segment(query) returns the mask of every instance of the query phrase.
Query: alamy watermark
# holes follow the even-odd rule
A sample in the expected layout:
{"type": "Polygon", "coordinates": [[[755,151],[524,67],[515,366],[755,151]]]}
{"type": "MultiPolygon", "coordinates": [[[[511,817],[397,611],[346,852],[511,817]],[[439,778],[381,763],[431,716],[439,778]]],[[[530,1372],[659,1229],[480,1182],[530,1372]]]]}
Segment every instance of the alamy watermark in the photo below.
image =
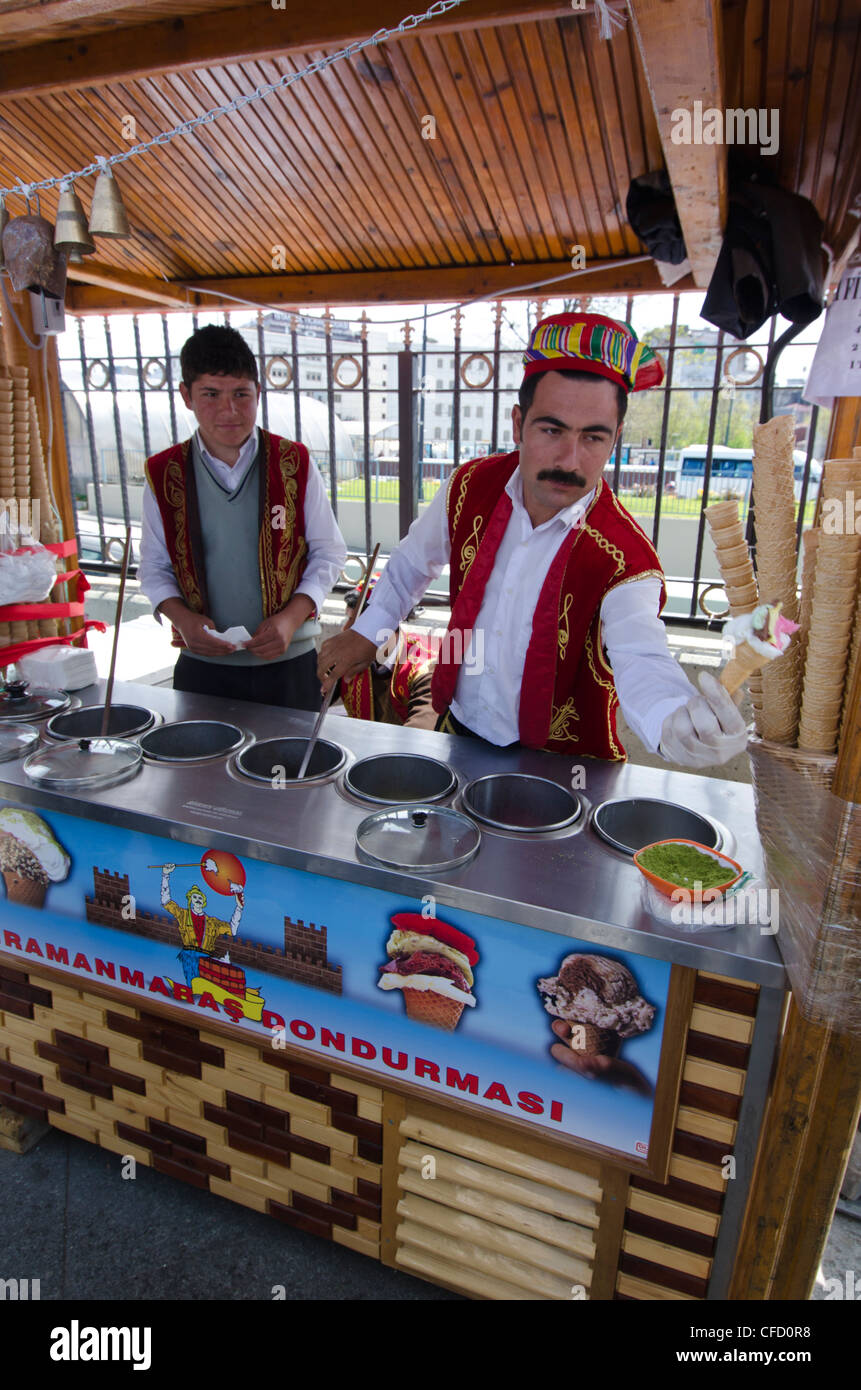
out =
{"type": "Polygon", "coordinates": [[[758,145],[760,155],[775,155],[779,148],[779,108],[729,108],[724,111],[714,107],[703,107],[702,101],[695,101],[692,108],[675,108],[671,114],[671,139],[674,144],[717,144],[758,145]]]}
{"type": "Polygon", "coordinates": [[[703,889],[702,881],[696,881],[692,889],[679,887],[671,895],[672,909],[669,917],[673,923],[703,927],[723,927],[747,924],[758,925],[761,935],[775,935],[779,928],[779,889],[741,889],[734,893],[728,893],[718,888],[703,889]]]}
{"type": "Polygon", "coordinates": [[[15,538],[22,533],[28,533],[33,539],[38,541],[40,528],[40,503],[38,499],[0,498],[0,536],[8,535],[15,538]]]}

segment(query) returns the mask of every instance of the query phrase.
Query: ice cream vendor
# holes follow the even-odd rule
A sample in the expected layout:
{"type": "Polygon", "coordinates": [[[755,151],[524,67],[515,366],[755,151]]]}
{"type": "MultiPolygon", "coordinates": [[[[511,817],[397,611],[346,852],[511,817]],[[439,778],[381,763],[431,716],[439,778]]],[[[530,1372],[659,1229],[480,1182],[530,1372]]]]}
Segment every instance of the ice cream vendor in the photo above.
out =
{"type": "Polygon", "coordinates": [[[731,698],[714,678],[704,673],[698,693],[671,655],[660,613],[667,596],[659,558],[651,543],[602,478],[622,428],[629,392],[657,386],[664,378],[660,359],[626,324],[595,314],[560,314],[537,323],[524,354],[524,377],[512,416],[515,451],[462,463],[393,553],[365,611],[351,629],[323,643],[317,669],[324,688],[369,666],[384,633],[394,631],[433,578],[450,565],[451,620],[432,681],[438,731],[481,738],[496,746],[522,745],[614,761],[626,758],[616,730],[617,707],[648,749],[683,767],[723,764],[746,747],[746,727],[731,698]]]}

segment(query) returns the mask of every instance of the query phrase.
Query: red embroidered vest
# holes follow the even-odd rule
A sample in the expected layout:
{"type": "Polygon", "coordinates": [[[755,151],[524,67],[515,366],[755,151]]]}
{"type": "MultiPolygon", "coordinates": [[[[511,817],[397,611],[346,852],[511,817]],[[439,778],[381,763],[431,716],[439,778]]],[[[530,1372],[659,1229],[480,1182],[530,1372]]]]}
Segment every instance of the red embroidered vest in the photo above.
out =
{"type": "MultiPolygon", "coordinates": [[[[391,675],[389,690],[392,708],[401,723],[405,723],[409,715],[409,702],[415,680],[428,667],[434,656],[431,644],[423,635],[413,632],[402,632],[397,657],[391,675]]],[[[369,668],[354,677],[341,680],[340,692],[346,711],[350,717],[373,721],[375,717],[372,676],[369,668]]]]}
{"type": "MultiPolygon", "coordinates": [[[[658,555],[641,529],[602,479],[580,526],[571,530],[559,546],[539,595],[522,678],[519,720],[520,742],[529,747],[612,760],[626,759],[616,731],[617,693],[601,640],[600,606],[605,594],[621,584],[651,575],[661,578],[661,608],[667,598],[658,555]]],[[[432,683],[433,707],[441,714],[452,704],[459,668],[456,657],[467,648],[465,636],[475,625],[488,579],[513,508],[505,487],[520,459],[516,452],[464,463],[450,479],[447,502],[451,546],[450,575],[451,618],[448,633],[460,632],[458,640],[444,642],[432,683]]]]}
{"type": "MultiPolygon", "coordinates": [[[[280,611],[292,596],[306,567],[308,546],[304,534],[304,504],[310,457],[304,445],[259,430],[259,508],[260,526],[258,557],[264,618],[280,611]]],[[[208,603],[199,514],[189,438],[147,459],[145,473],[161,514],[167,548],[184,601],[194,613],[207,613],[208,603]]],[[[173,628],[172,646],[185,646],[177,629],[173,628]]]]}

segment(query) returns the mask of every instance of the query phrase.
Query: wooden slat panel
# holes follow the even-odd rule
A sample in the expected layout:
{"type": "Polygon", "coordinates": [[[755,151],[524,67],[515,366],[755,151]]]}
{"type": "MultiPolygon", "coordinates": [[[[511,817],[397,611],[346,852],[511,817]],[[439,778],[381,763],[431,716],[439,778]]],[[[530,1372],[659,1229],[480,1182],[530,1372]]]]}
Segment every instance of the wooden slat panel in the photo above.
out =
{"type": "Polygon", "coordinates": [[[746,1072],[715,1063],[703,1061],[693,1058],[686,1058],[683,1071],[683,1081],[704,1086],[738,1096],[743,1092],[746,1072]]]}
{"type": "Polygon", "coordinates": [[[405,1191],[426,1199],[429,1188],[432,1201],[480,1217],[484,1220],[580,1255],[591,1261],[595,1253],[595,1240],[593,1232],[588,1227],[528,1208],[461,1184],[449,1182],[439,1178],[430,1183],[411,1170],[407,1170],[401,1174],[400,1186],[405,1191]]]}
{"type": "Polygon", "coordinates": [[[680,1090],[680,1103],[701,1110],[733,1120],[737,1118],[740,1107],[740,1097],[729,1094],[708,1086],[683,1081],[680,1090]]]}
{"type": "Polygon", "coordinates": [[[674,1245],[625,1231],[622,1242],[622,1248],[627,1255],[643,1259],[667,1268],[680,1271],[707,1280],[711,1270],[711,1260],[688,1250],[680,1249],[674,1245]]]}
{"type": "MultiPolygon", "coordinates": [[[[647,1236],[678,1248],[690,1250],[709,1257],[713,1255],[716,1242],[715,1235],[694,1229],[689,1226],[677,1224],[632,1207],[625,1212],[625,1229],[637,1234],[647,1236]]],[[[637,1194],[638,1200],[649,1201],[643,1194],[637,1194]]],[[[667,1203],[666,1208],[675,1205],[667,1203]]],[[[714,1222],[715,1231],[718,1223],[714,1222]]]]}
{"type": "Polygon", "coordinates": [[[695,1003],[699,1003],[730,1012],[753,1018],[756,1012],[759,990],[700,971],[697,976],[694,998],[695,1003]]]}
{"type": "Polygon", "coordinates": [[[727,1179],[722,1178],[720,1170],[693,1159],[677,1156],[673,1154],[670,1165],[670,1174],[673,1178],[702,1187],[710,1189],[722,1194],[725,1189],[727,1179]]]}
{"type": "Polygon", "coordinates": [[[631,1187],[710,1213],[718,1214],[722,1211],[723,1193],[703,1185],[699,1182],[692,1182],[679,1177],[673,1177],[664,1185],[640,1177],[631,1179],[631,1187]]]}
{"type": "Polygon", "coordinates": [[[409,1251],[417,1249],[505,1284],[510,1288],[507,1297],[515,1296],[513,1290],[536,1292],[544,1299],[566,1300],[571,1298],[571,1284],[538,1268],[487,1249],[470,1241],[451,1236],[409,1221],[401,1221],[397,1229],[399,1243],[398,1263],[402,1263],[409,1251]]]}
{"type": "Polygon", "coordinates": [[[707,1279],[688,1273],[664,1267],[627,1253],[622,1256],[620,1263],[620,1272],[624,1272],[679,1293],[685,1293],[701,1299],[705,1298],[707,1290],[707,1279]]]}
{"type": "Polygon", "coordinates": [[[692,1010],[690,1024],[692,1030],[718,1038],[724,1038],[747,1044],[751,1042],[754,1029],[753,1020],[747,1016],[732,1013],[697,1003],[692,1010]]]}
{"type": "Polygon", "coordinates": [[[459,1130],[408,1114],[399,1127],[400,1133],[406,1137],[519,1176],[569,1192],[593,1202],[601,1201],[601,1186],[598,1181],[571,1168],[566,1168],[515,1149],[489,1142],[459,1130]]]}
{"type": "Polygon", "coordinates": [[[735,1123],[685,1105],[680,1105],[677,1116],[678,1127],[688,1133],[695,1134],[719,1141],[730,1146],[734,1143],[737,1127],[735,1123]]]}
{"type": "Polygon", "coordinates": [[[677,1300],[696,1301],[696,1296],[688,1293],[683,1293],[665,1288],[629,1274],[620,1273],[617,1286],[619,1292],[633,1299],[654,1301],[677,1300]]]}
{"type": "Polygon", "coordinates": [[[424,1157],[429,1154],[435,1158],[437,1176],[497,1194],[501,1197],[541,1211],[549,1211],[585,1225],[597,1225],[597,1218],[594,1205],[584,1199],[488,1168],[484,1165],[456,1157],[426,1145],[422,1146],[410,1141],[401,1150],[400,1163],[420,1173],[424,1157]]]}
{"type": "Polygon", "coordinates": [[[663,1222],[712,1236],[716,1235],[719,1227],[719,1217],[710,1213],[654,1193],[641,1190],[632,1186],[629,1191],[628,1206],[629,1211],[642,1213],[663,1222]]]}
{"type": "Polygon", "coordinates": [[[544,1296],[538,1293],[532,1294],[500,1280],[440,1258],[426,1251],[408,1247],[400,1247],[396,1257],[396,1266],[406,1269],[442,1286],[482,1298],[504,1301],[541,1301],[544,1296]]]}
{"type": "Polygon", "coordinates": [[[591,1282],[592,1273],[590,1265],[585,1261],[564,1253],[557,1247],[506,1229],[495,1224],[409,1193],[399,1201],[397,1208],[399,1214],[404,1220],[468,1240],[478,1245],[555,1274],[574,1283],[582,1283],[587,1289],[591,1282]]]}

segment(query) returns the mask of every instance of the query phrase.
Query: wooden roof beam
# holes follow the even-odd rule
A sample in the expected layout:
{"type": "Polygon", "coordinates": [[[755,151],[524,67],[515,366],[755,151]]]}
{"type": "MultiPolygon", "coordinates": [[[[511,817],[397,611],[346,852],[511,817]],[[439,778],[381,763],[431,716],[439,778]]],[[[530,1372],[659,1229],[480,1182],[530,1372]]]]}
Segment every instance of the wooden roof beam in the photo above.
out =
{"type": "Polygon", "coordinates": [[[664,154],[695,283],[700,289],[708,286],[721,246],[727,214],[727,156],[725,144],[673,143],[672,130],[680,131],[682,123],[672,115],[679,110],[694,112],[694,101],[702,102],[702,112],[712,107],[724,112],[724,88],[720,45],[719,10],[717,0],[630,0],[630,13],[651,96],[664,154]]]}
{"type": "Polygon", "coordinates": [[[142,276],[129,272],[92,264],[87,259],[80,265],[68,265],[66,303],[70,307],[75,295],[75,285],[84,285],[93,287],[99,291],[108,291],[113,295],[119,295],[133,307],[187,310],[197,307],[198,298],[182,288],[174,286],[168,282],[142,276]]]}
{"type": "MultiPolygon", "coordinates": [[[[651,260],[634,258],[630,267],[594,262],[586,274],[579,274],[537,290],[535,284],[572,271],[566,261],[523,265],[343,272],[303,275],[281,275],[196,280],[188,291],[177,284],[131,276],[123,272],[98,272],[83,266],[71,267],[66,302],[69,313],[145,312],[149,308],[240,310],[244,300],[252,308],[399,303],[468,302],[487,297],[511,298],[654,293],[665,289],[651,260]],[[147,287],[152,287],[151,302],[147,305],[147,287]]],[[[673,287],[673,292],[695,288],[689,275],[673,287]]]]}
{"type": "MultiPolygon", "coordinates": [[[[322,50],[331,51],[399,23],[404,17],[404,0],[374,0],[373,7],[350,0],[330,0],[326,6],[307,7],[290,5],[284,10],[262,4],[173,18],[0,52],[0,98],[148,77],[160,73],[322,50]]],[[[458,32],[465,24],[477,28],[572,15],[570,0],[475,0],[463,12],[460,7],[405,34],[458,32]]]]}

